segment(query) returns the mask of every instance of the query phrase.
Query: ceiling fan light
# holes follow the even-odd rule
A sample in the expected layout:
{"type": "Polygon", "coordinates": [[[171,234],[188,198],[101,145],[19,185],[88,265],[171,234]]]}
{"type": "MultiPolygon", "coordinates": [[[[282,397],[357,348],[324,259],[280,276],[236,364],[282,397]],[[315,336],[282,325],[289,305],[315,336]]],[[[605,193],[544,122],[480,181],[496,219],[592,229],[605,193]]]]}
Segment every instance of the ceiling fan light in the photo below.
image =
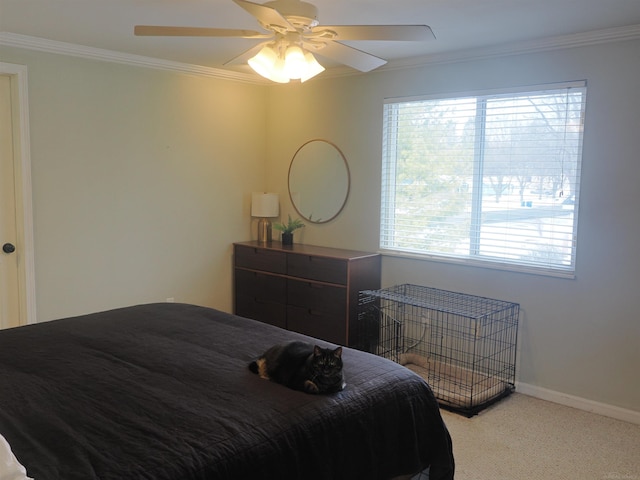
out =
{"type": "Polygon", "coordinates": [[[287,83],[290,79],[283,74],[283,67],[284,63],[278,56],[274,49],[269,46],[265,46],[253,57],[248,60],[249,66],[258,74],[272,81],[280,83],[287,83]]]}
{"type": "Polygon", "coordinates": [[[303,74],[300,79],[302,83],[309,79],[324,71],[325,69],[316,59],[310,52],[306,52],[304,57],[306,63],[305,70],[303,74]]]}
{"type": "Polygon", "coordinates": [[[285,62],[282,58],[278,58],[275,63],[271,72],[271,76],[268,78],[271,80],[278,83],[289,83],[290,77],[286,75],[285,68],[285,62]]]}
{"type": "Polygon", "coordinates": [[[298,45],[290,45],[286,51],[285,58],[284,73],[291,79],[300,79],[304,73],[306,66],[305,56],[303,51],[298,45]]]}
{"type": "Polygon", "coordinates": [[[269,78],[269,75],[277,59],[277,55],[273,49],[268,46],[265,46],[253,57],[248,60],[248,63],[253,70],[264,77],[269,78]]]}

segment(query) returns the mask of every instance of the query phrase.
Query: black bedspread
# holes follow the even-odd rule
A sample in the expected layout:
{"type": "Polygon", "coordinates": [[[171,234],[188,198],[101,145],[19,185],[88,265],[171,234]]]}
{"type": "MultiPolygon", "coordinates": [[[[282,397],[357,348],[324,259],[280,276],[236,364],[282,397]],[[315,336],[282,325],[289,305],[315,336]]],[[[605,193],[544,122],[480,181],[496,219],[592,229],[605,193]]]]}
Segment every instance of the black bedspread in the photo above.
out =
{"type": "Polygon", "coordinates": [[[0,431],[34,480],[116,480],[139,479],[161,480],[318,479],[384,479],[423,470],[430,465],[430,480],[453,479],[453,458],[450,438],[428,385],[417,375],[388,360],[345,347],[343,357],[347,388],[334,395],[316,396],[294,391],[262,379],[248,371],[247,363],[273,344],[307,337],[208,308],[179,304],[149,304],[0,331],[0,431]]]}

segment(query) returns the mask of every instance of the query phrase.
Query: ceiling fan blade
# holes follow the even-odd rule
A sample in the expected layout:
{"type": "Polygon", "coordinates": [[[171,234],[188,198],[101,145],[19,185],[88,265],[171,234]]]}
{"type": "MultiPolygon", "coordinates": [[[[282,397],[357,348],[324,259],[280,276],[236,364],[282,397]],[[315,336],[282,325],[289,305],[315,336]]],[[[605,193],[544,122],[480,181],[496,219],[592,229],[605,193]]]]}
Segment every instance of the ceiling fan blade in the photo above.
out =
{"type": "Polygon", "coordinates": [[[250,38],[270,38],[271,34],[261,33],[253,30],[237,29],[228,29],[197,27],[185,27],[163,26],[136,25],[134,28],[134,34],[137,36],[187,36],[196,37],[200,36],[205,37],[227,37],[250,38]]]}
{"type": "Polygon", "coordinates": [[[281,32],[290,31],[297,31],[278,11],[271,7],[245,0],[232,0],[237,4],[255,17],[264,28],[281,32]]]}
{"type": "Polygon", "coordinates": [[[271,42],[262,42],[247,50],[235,57],[225,62],[224,65],[233,65],[245,63],[251,58],[257,54],[264,46],[271,42]]]}
{"type": "Polygon", "coordinates": [[[363,72],[367,72],[386,64],[386,60],[334,41],[328,41],[325,46],[315,52],[319,55],[334,60],[363,72]]]}
{"type": "Polygon", "coordinates": [[[343,41],[352,40],[369,40],[392,41],[426,41],[436,39],[430,27],[426,25],[358,25],[328,26],[322,25],[312,28],[313,35],[324,31],[335,32],[335,40],[343,41]]]}

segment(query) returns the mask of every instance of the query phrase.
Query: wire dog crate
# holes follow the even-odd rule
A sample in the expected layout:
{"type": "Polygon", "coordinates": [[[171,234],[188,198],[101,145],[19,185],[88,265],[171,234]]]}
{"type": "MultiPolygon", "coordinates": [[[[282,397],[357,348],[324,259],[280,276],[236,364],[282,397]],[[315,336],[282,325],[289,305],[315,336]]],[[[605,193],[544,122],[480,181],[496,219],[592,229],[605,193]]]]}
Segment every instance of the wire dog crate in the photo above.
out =
{"type": "Polygon", "coordinates": [[[424,378],[430,385],[441,406],[470,417],[514,391],[517,330],[520,304],[410,284],[404,284],[384,289],[360,291],[358,317],[352,347],[388,358],[407,367],[424,378]]]}

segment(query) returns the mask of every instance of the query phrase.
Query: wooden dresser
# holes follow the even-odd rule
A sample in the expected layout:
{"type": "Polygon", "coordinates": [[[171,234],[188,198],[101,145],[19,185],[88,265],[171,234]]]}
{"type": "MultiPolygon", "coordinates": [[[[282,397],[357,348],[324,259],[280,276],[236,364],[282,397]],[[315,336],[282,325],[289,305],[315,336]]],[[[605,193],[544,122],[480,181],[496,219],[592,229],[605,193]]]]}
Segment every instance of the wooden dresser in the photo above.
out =
{"type": "Polygon", "coordinates": [[[380,288],[381,255],[374,253],[297,244],[285,247],[279,242],[264,244],[253,242],[234,243],[235,314],[322,339],[335,344],[349,345],[349,337],[353,332],[357,316],[358,296],[360,290],[380,288]]]}

